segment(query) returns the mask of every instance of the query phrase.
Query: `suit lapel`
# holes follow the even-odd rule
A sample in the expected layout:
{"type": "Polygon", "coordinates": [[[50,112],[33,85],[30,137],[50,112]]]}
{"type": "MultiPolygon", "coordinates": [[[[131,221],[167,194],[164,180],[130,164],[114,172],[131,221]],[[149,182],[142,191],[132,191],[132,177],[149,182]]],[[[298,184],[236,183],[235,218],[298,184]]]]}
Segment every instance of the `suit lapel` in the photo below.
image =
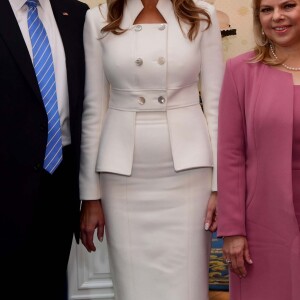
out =
{"type": "MultiPolygon", "coordinates": [[[[75,51],[76,47],[75,48],[72,42],[72,37],[74,33],[72,31],[73,22],[77,22],[72,19],[72,13],[69,8],[68,1],[62,0],[50,0],[53,12],[61,37],[64,48],[65,55],[66,61],[66,66],[68,83],[69,95],[69,99],[72,99],[72,80],[73,76],[72,71],[72,66],[71,64],[73,60],[74,55],[73,51],[75,51]]],[[[69,101],[70,109],[70,114],[72,113],[72,109],[74,104],[72,101],[69,101]]]]}
{"type": "Polygon", "coordinates": [[[76,20],[74,21],[72,17],[72,13],[68,8],[68,2],[63,0],[50,0],[50,1],[54,15],[61,37],[64,48],[66,60],[66,66],[68,74],[68,78],[73,75],[71,73],[69,74],[70,70],[72,69],[70,65],[71,58],[73,57],[74,46],[72,43],[72,37],[74,33],[72,32],[73,28],[73,22],[76,22],[76,20]]]}
{"type": "Polygon", "coordinates": [[[31,59],[30,55],[27,48],[18,24],[15,18],[15,16],[9,3],[8,0],[0,0],[0,37],[2,37],[4,42],[7,46],[12,55],[24,76],[32,88],[34,92],[40,100],[42,100],[39,89],[31,59]]]}
{"type": "MultiPolygon", "coordinates": [[[[72,24],[69,20],[71,17],[68,7],[68,5],[67,1],[61,0],[50,0],[50,1],[55,19],[61,36],[64,47],[65,48],[69,49],[70,47],[69,42],[68,44],[69,39],[68,37],[73,34],[72,33],[72,27],[71,29],[72,24]]],[[[65,57],[68,57],[67,53],[65,57]]]]}

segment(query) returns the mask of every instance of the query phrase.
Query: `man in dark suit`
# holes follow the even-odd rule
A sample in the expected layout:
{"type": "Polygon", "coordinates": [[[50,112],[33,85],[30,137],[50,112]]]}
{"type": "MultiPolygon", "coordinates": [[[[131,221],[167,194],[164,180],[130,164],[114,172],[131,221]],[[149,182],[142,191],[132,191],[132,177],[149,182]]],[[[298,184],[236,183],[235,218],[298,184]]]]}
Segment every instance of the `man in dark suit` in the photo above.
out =
{"type": "Polygon", "coordinates": [[[83,103],[85,66],[82,33],[87,5],[77,0],[39,0],[37,6],[39,16],[46,30],[53,56],[62,138],[62,147],[63,159],[52,175],[43,168],[48,134],[48,119],[33,64],[33,55],[27,20],[29,7],[25,0],[0,0],[0,7],[0,177],[0,237],[1,243],[0,247],[1,293],[6,294],[8,299],[55,300],[64,299],[65,277],[74,232],[78,243],[79,210],[78,181],[82,107],[83,103]]]}

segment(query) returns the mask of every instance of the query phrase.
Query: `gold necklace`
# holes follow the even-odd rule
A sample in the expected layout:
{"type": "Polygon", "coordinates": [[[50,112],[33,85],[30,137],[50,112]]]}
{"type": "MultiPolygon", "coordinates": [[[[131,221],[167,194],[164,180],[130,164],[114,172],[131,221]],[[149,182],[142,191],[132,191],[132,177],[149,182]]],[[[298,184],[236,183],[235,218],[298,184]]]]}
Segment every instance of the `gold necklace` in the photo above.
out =
{"type": "MultiPolygon", "coordinates": [[[[286,63],[281,63],[282,66],[288,70],[293,71],[300,71],[300,67],[292,67],[285,64],[286,63]]],[[[272,44],[270,44],[270,49],[273,56],[276,60],[279,60],[276,54],[275,53],[274,49],[272,44]]]]}

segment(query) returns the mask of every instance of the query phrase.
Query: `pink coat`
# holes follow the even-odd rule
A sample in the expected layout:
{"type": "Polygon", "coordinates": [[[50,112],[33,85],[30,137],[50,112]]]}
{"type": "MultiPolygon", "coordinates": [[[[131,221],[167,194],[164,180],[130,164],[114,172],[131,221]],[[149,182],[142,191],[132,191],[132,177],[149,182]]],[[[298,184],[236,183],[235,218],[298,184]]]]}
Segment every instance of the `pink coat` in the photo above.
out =
{"type": "Polygon", "coordinates": [[[253,265],[247,266],[248,274],[246,278],[240,280],[235,274],[230,274],[230,282],[231,300],[300,300],[300,234],[293,204],[292,169],[293,111],[293,83],[291,74],[272,68],[261,63],[246,63],[253,53],[249,52],[227,61],[219,109],[218,168],[218,189],[219,193],[218,216],[218,236],[245,235],[248,239],[253,265]]]}

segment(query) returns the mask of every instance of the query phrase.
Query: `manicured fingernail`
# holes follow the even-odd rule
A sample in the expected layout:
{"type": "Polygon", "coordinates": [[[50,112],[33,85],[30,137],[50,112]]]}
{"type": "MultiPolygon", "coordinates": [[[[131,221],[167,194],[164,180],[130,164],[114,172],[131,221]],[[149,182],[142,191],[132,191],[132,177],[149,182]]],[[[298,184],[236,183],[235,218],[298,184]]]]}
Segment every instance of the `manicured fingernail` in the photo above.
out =
{"type": "Polygon", "coordinates": [[[209,229],[210,225],[209,223],[205,223],[205,230],[207,231],[209,229]]]}
{"type": "Polygon", "coordinates": [[[249,263],[252,264],[253,264],[253,262],[250,258],[249,263]]]}
{"type": "Polygon", "coordinates": [[[101,237],[100,240],[101,243],[103,241],[103,237],[101,237]]]}

